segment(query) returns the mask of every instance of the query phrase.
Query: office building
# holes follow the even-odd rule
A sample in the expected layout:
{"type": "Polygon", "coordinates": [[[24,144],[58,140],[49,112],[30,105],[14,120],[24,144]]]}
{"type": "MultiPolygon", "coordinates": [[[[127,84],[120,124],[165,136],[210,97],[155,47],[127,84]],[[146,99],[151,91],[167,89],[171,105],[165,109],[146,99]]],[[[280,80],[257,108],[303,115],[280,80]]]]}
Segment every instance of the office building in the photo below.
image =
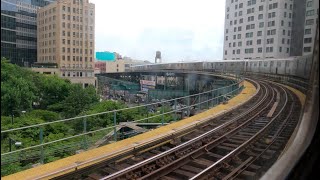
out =
{"type": "Polygon", "coordinates": [[[48,71],[55,68],[59,68],[59,76],[68,79],[73,83],[81,83],[85,87],[89,84],[95,84],[94,69],[95,34],[95,5],[86,0],[60,0],[50,4],[40,9],[37,14],[37,21],[38,27],[37,31],[38,40],[37,42],[38,46],[37,61],[36,66],[39,67],[32,70],[36,71],[40,71],[40,69],[47,68],[48,71]]]}
{"type": "MultiPolygon", "coordinates": [[[[292,31],[294,19],[293,14],[300,8],[305,8],[303,7],[298,7],[294,10],[294,6],[301,4],[301,1],[285,0],[250,0],[246,1],[238,0],[226,0],[224,43],[223,59],[256,59],[279,58],[285,58],[291,55],[290,51],[296,48],[301,49],[302,45],[302,39],[292,42],[292,31]]],[[[296,29],[303,28],[303,24],[296,24],[296,29]]],[[[295,22],[303,22],[300,18],[300,21],[295,22]]]]}
{"type": "Polygon", "coordinates": [[[29,67],[36,61],[37,57],[37,20],[36,22],[37,14],[37,9],[38,9],[51,3],[55,0],[39,0],[35,1],[15,0],[1,0],[1,57],[4,57],[10,60],[10,62],[21,66],[25,66],[29,67]]]}
{"type": "Polygon", "coordinates": [[[106,71],[106,61],[95,61],[95,69],[97,73],[95,74],[100,73],[105,73],[106,71]]]}

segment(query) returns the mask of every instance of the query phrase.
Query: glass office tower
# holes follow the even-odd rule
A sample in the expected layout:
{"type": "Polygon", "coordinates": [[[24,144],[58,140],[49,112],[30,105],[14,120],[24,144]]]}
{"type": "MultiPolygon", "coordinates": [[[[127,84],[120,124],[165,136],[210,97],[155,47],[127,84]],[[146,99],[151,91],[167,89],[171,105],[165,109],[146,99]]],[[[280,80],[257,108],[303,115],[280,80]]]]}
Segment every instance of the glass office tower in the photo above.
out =
{"type": "Polygon", "coordinates": [[[56,0],[1,0],[1,57],[5,57],[13,63],[21,66],[25,66],[30,67],[37,59],[37,24],[36,20],[37,14],[37,9],[55,1],[56,0]]]}

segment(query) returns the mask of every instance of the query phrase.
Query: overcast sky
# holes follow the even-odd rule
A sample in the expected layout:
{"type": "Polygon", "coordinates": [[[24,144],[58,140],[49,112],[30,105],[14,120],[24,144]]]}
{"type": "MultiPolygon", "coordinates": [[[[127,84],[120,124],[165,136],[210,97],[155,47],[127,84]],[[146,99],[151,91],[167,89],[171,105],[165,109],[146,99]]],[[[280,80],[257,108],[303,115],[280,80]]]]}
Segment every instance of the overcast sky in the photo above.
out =
{"type": "Polygon", "coordinates": [[[225,0],[88,0],[95,4],[96,12],[95,34],[96,46],[96,51],[106,51],[117,52],[124,56],[128,56],[136,59],[154,61],[155,53],[158,49],[161,51],[163,62],[175,62],[183,60],[209,60],[222,59],[223,45],[224,17],[225,0]]]}

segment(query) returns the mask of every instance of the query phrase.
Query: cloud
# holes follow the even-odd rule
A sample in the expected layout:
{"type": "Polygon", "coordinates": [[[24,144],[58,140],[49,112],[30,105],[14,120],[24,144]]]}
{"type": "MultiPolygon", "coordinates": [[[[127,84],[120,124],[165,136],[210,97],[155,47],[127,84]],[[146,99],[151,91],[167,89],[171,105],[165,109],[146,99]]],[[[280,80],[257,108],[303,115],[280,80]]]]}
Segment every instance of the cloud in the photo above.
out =
{"type": "Polygon", "coordinates": [[[115,51],[125,56],[129,56],[133,58],[154,61],[155,53],[159,49],[162,53],[163,62],[171,62],[189,59],[222,59],[224,19],[224,6],[225,0],[163,0],[115,0],[111,1],[107,0],[90,0],[95,3],[96,11],[96,51],[115,51]]]}

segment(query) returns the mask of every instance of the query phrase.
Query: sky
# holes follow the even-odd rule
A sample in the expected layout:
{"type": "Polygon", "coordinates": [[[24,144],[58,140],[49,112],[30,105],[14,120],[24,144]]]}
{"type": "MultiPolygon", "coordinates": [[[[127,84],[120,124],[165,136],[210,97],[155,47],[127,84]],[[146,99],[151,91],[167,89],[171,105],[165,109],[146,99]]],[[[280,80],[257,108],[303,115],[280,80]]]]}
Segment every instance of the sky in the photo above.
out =
{"type": "Polygon", "coordinates": [[[88,0],[95,4],[95,37],[96,51],[104,51],[117,52],[123,56],[127,56],[139,60],[147,60],[154,62],[156,51],[161,51],[162,58],[162,62],[173,62],[197,60],[218,60],[222,59],[223,46],[224,18],[225,0],[88,0]]]}

